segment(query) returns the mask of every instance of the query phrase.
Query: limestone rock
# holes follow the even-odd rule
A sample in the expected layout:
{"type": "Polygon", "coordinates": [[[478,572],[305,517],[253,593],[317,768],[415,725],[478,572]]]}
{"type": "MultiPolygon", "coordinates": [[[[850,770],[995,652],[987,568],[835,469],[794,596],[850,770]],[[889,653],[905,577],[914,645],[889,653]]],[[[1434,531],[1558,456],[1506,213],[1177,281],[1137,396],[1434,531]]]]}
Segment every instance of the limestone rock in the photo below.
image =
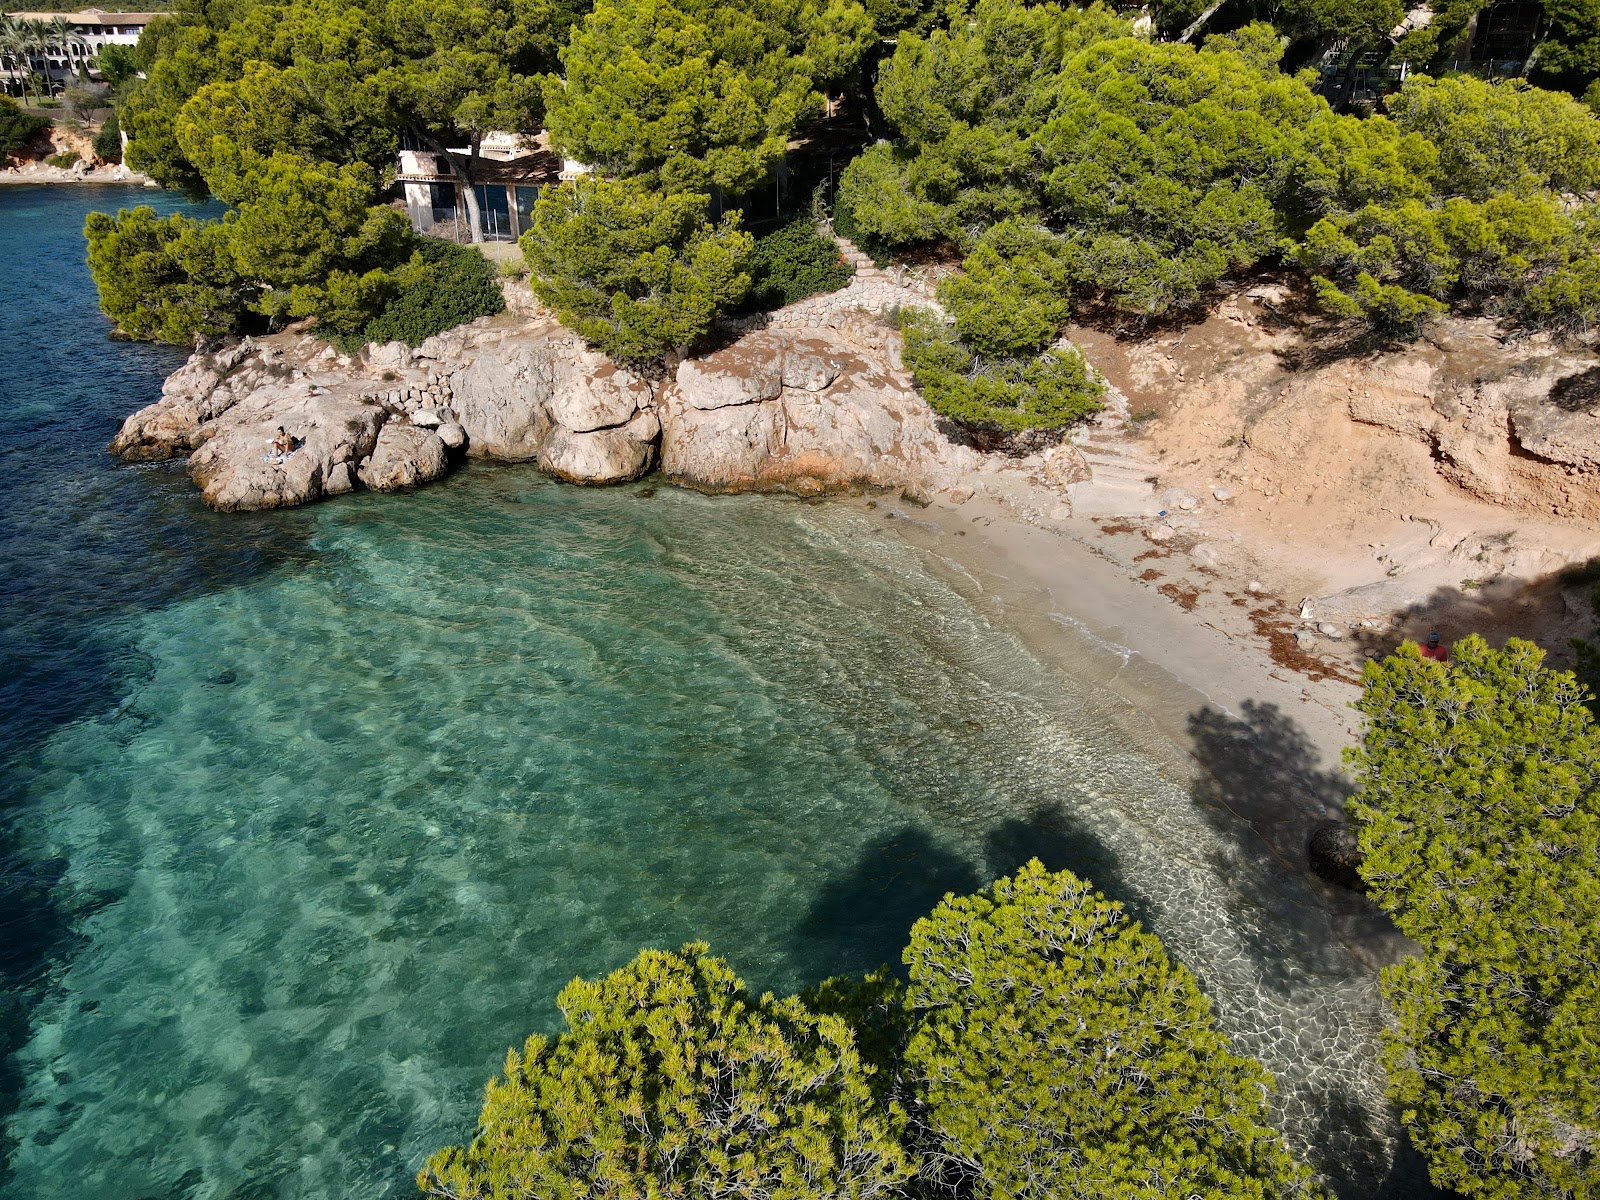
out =
{"type": "Polygon", "coordinates": [[[583,351],[556,382],[549,399],[550,412],[556,423],[573,432],[586,432],[627,424],[636,412],[650,404],[652,396],[649,384],[597,352],[583,351]]]}
{"type": "Polygon", "coordinates": [[[321,497],[333,466],[357,460],[371,452],[385,419],[382,409],[353,395],[327,393],[313,396],[304,384],[293,387],[268,389],[253,394],[199,431],[204,444],[189,458],[189,471],[209,506],[224,511],[267,509],[304,503],[321,497]],[[296,441],[297,449],[280,465],[271,451],[275,430],[281,424],[296,441]]]}
{"type": "Polygon", "coordinates": [[[389,491],[416,486],[437,478],[444,473],[447,465],[445,447],[441,439],[433,432],[393,421],[383,425],[370,456],[359,471],[360,481],[373,491],[389,491]]]}
{"type": "Polygon", "coordinates": [[[442,424],[436,431],[438,436],[445,446],[450,449],[459,449],[467,444],[467,435],[463,427],[458,423],[452,421],[442,424]]]}
{"type": "Polygon", "coordinates": [[[264,376],[259,372],[252,377],[246,364],[253,351],[253,344],[247,339],[214,352],[196,353],[164,382],[161,399],[129,416],[108,447],[109,452],[128,461],[157,461],[187,454],[201,444],[200,428],[234,406],[264,376]]]}
{"type": "Polygon", "coordinates": [[[534,460],[555,423],[547,405],[554,388],[555,362],[544,343],[528,341],[481,347],[453,378],[454,404],[474,455],[513,461],[534,460]]]}
{"type": "Polygon", "coordinates": [[[1060,491],[1074,484],[1091,479],[1091,471],[1082,454],[1076,447],[1064,443],[1048,448],[1041,456],[1041,474],[1046,483],[1060,491]]]}
{"type": "Polygon", "coordinates": [[[678,394],[683,403],[695,409],[708,410],[775,400],[780,396],[784,382],[784,340],[780,335],[761,332],[749,335],[730,346],[699,359],[686,359],[678,368],[676,379],[678,394]]]}
{"type": "Polygon", "coordinates": [[[783,360],[784,348],[780,335],[765,331],[752,334],[704,360],[713,370],[692,359],[680,366],[676,382],[663,389],[658,399],[662,422],[661,469],[673,478],[720,489],[780,489],[811,494],[862,487],[910,487],[926,495],[954,486],[978,463],[974,451],[952,445],[939,430],[933,415],[886,351],[865,350],[840,338],[808,338],[805,354],[821,356],[823,344],[838,373],[821,391],[781,387],[782,375],[772,365],[783,360]]]}
{"type": "Polygon", "coordinates": [[[333,496],[345,494],[351,492],[355,485],[349,462],[341,462],[332,465],[324,482],[324,491],[326,495],[333,496]]]}
{"type": "Polygon", "coordinates": [[[541,452],[538,460],[541,468],[569,482],[588,484],[609,484],[629,481],[645,474],[655,463],[660,424],[654,411],[639,411],[626,425],[578,432],[558,425],[541,452]]]}
{"type": "Polygon", "coordinates": [[[834,346],[823,338],[792,338],[784,345],[782,353],[781,380],[783,386],[812,392],[824,390],[839,376],[840,366],[834,346]]]}
{"type": "MultiPolygon", "coordinates": [[[[1600,404],[1567,407],[1544,396],[1522,394],[1512,399],[1509,408],[1512,428],[1522,449],[1543,459],[1592,472],[1600,469],[1600,404]]],[[[1587,374],[1600,375],[1600,370],[1592,369],[1587,374]]]]}
{"type": "Polygon", "coordinates": [[[442,422],[438,413],[430,409],[420,408],[410,414],[409,420],[412,425],[419,428],[436,429],[442,422]]]}
{"type": "Polygon", "coordinates": [[[382,344],[370,344],[363,353],[369,367],[374,371],[381,371],[386,369],[401,370],[412,366],[413,354],[411,348],[401,341],[394,341],[382,344]]]}

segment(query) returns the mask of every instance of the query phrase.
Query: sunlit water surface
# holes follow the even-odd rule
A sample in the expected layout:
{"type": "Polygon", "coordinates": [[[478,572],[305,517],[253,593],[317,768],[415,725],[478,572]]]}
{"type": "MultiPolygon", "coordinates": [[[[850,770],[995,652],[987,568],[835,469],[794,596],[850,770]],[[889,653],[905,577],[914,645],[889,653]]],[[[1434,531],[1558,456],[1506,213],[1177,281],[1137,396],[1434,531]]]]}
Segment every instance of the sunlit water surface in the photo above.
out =
{"type": "Polygon", "coordinates": [[[873,511],[757,498],[708,498],[667,488],[573,489],[518,468],[474,468],[412,497],[356,496],[292,514],[220,518],[201,509],[176,468],[118,468],[100,450],[121,415],[154,396],[170,354],[104,342],[74,235],[85,208],[127,199],[34,190],[0,194],[0,253],[35,264],[29,314],[1,313],[8,418],[0,427],[5,509],[4,920],[7,1064],[0,1078],[6,1199],[404,1196],[428,1151],[469,1134],[485,1078],[528,1032],[555,1028],[554,994],[568,979],[620,966],[639,948],[705,938],[759,988],[796,989],[820,977],[897,961],[909,925],[946,891],[972,889],[1036,854],[1124,897],[1202,979],[1226,1028],[1279,1076],[1285,1128],[1351,1197],[1374,1195],[1384,1167],[1372,978],[1334,942],[1312,891],[1231,867],[1239,845],[1088,687],[1049,670],[968,604],[873,511]]]}

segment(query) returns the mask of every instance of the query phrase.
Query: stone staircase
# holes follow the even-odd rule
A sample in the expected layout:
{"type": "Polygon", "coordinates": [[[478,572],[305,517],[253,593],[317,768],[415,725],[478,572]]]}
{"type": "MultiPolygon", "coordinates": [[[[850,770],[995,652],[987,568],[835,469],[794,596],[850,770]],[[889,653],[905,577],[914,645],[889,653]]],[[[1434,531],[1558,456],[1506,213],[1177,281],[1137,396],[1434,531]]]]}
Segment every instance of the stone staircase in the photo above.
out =
{"type": "Polygon", "coordinates": [[[1090,469],[1091,478],[1068,487],[1073,515],[1083,517],[1153,517],[1161,509],[1153,480],[1159,475],[1159,465],[1141,455],[1129,436],[1128,402],[1114,387],[1108,391],[1106,408],[1073,434],[1072,440],[1090,469]]]}

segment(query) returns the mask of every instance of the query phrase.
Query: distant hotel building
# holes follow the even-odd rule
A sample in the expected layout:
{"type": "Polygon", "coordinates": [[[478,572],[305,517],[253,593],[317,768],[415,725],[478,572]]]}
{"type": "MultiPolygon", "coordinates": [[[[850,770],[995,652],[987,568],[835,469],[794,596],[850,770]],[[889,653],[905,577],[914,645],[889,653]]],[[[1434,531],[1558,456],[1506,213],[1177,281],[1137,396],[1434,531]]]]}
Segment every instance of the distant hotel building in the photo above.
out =
{"type": "Polygon", "coordinates": [[[162,14],[146,12],[107,12],[96,8],[77,12],[9,12],[5,14],[14,20],[50,24],[61,21],[68,36],[31,58],[35,72],[56,84],[64,84],[77,78],[80,70],[88,70],[88,64],[107,45],[135,46],[146,25],[162,14]]]}

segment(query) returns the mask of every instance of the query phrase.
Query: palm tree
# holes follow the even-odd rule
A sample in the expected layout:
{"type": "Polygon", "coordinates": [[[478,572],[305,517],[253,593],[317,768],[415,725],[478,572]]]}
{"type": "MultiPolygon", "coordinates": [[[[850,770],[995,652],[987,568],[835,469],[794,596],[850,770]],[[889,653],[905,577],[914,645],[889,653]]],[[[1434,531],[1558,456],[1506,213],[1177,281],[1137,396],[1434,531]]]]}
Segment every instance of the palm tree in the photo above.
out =
{"type": "Polygon", "coordinates": [[[0,70],[6,74],[5,88],[8,95],[14,79],[25,100],[28,69],[26,55],[26,34],[23,22],[4,14],[0,14],[0,70]]]}

